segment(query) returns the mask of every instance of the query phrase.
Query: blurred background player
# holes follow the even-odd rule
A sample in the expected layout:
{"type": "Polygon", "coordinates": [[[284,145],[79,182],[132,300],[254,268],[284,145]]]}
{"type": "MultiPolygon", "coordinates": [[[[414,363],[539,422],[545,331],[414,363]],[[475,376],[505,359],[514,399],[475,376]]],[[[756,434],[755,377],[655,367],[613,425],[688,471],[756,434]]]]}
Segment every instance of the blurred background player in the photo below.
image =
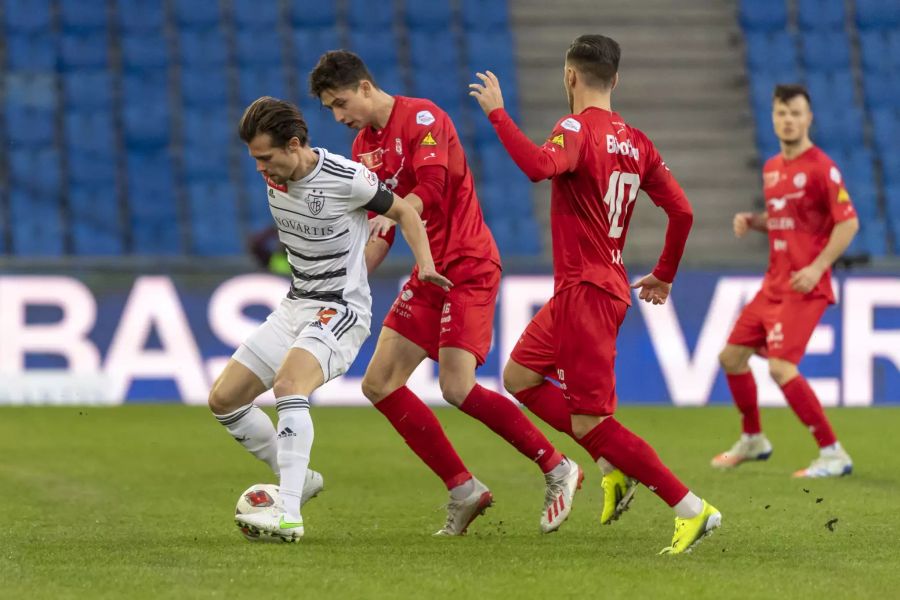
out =
{"type": "MultiPolygon", "coordinates": [[[[345,50],[325,53],[309,76],[310,92],[332,111],[334,119],[358,131],[351,155],[372,170],[398,194],[406,199],[424,218],[436,264],[455,284],[448,293],[419,284],[414,270],[385,319],[378,342],[362,384],[364,394],[398,431],[413,451],[443,480],[450,492],[447,523],[437,534],[456,535],[464,533],[469,523],[489,506],[493,498],[488,488],[469,473],[429,408],[405,385],[412,373],[427,356],[439,362],[439,383],[445,400],[486,425],[541,468],[547,484],[541,519],[542,532],[555,531],[567,517],[582,474],[577,464],[566,459],[514,403],[476,383],[475,372],[489,351],[501,271],[499,253],[481,211],[466,158],[450,116],[429,100],[391,95],[377,87],[367,67],[358,56],[345,50]]],[[[386,247],[378,242],[367,249],[374,263],[386,247]]],[[[375,235],[384,232],[392,223],[373,219],[375,235]]]]}
{"type": "Polygon", "coordinates": [[[797,367],[813,332],[828,305],[835,303],[830,267],[849,245],[859,228],[859,221],[839,169],[827,154],[813,144],[809,136],[813,117],[808,91],[802,85],[778,85],[774,91],[772,117],[775,133],[780,142],[781,152],[767,161],[763,169],[763,190],[767,209],[763,213],[741,212],[734,216],[734,233],[740,239],[751,229],[767,233],[769,238],[769,265],[760,291],[743,310],[719,358],[736,405],[742,416],[742,435],[732,448],[712,459],[713,467],[732,468],[747,460],[765,460],[772,454],[772,445],[762,432],[758,407],[756,383],[749,367],[749,357],[758,352],[768,358],[770,376],[781,388],[789,406],[809,429],[820,448],[820,454],[809,466],[794,473],[795,477],[831,477],[851,474],[853,461],[837,439],[815,393],[797,367]]]}
{"type": "Polygon", "coordinates": [[[548,423],[573,436],[606,471],[609,463],[647,486],[676,511],[675,533],[671,544],[662,553],[683,553],[722,523],[719,511],[690,491],[662,463],[653,449],[642,439],[621,425],[613,416],[616,407],[615,374],[616,337],[632,298],[621,254],[638,189],[643,189],[669,216],[664,248],[655,269],[631,286],[640,290],[639,299],[663,305],[669,293],[693,221],[691,205],[650,140],[640,131],[626,124],[611,108],[611,94],[618,82],[619,44],[603,35],[582,35],[573,42],[565,55],[564,84],[571,114],[559,120],[546,142],[538,147],[521,132],[505,110],[499,81],[492,72],[476,74],[481,82],[469,86],[511,157],[534,183],[551,177],[551,220],[555,285],[553,297],[537,314],[518,341],[503,377],[508,390],[548,423]],[[561,387],[544,382],[545,375],[555,375],[561,387]]]}
{"type": "Polygon", "coordinates": [[[238,130],[267,185],[268,204],[287,252],[293,280],[286,298],[261,326],[238,348],[210,392],[209,405],[219,421],[250,453],[267,462],[280,477],[278,504],[262,512],[236,516],[238,523],[293,542],[305,533],[300,510],[314,433],[309,410],[309,394],[326,382],[346,372],[370,332],[371,301],[363,253],[369,235],[366,210],[388,215],[400,224],[416,257],[420,281],[449,288],[451,282],[436,273],[421,218],[407,203],[397,198],[366,167],[309,145],[307,125],[295,105],[269,97],[259,98],[245,110],[238,130]],[[278,415],[277,432],[269,418],[251,402],[268,388],[274,388],[278,415]]]}

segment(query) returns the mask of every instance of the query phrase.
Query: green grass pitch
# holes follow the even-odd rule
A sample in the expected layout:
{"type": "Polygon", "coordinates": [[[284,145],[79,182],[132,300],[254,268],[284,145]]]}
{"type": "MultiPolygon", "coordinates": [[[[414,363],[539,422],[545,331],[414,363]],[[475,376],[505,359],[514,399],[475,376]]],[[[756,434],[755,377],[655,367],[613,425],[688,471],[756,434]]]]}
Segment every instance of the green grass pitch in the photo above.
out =
{"type": "Polygon", "coordinates": [[[326,491],[305,507],[306,537],[298,544],[247,543],[231,522],[237,494],[252,483],[273,481],[266,468],[243,451],[205,409],[168,405],[113,408],[3,408],[0,417],[0,598],[223,598],[227,597],[384,598],[891,598],[900,590],[900,446],[900,409],[830,410],[837,433],[855,460],[856,472],[846,479],[823,481],[792,481],[791,471],[806,465],[816,452],[811,438],[788,410],[763,410],[763,424],[776,449],[771,460],[720,474],[707,466],[712,454],[727,448],[737,436],[738,418],[734,409],[624,408],[618,418],[653,444],[667,464],[696,492],[723,511],[723,528],[703,542],[693,554],[677,557],[656,556],[673,534],[672,512],[647,489],[640,489],[631,510],[613,526],[599,526],[600,476],[583,451],[555,431],[548,435],[585,468],[587,475],[570,519],[556,535],[538,533],[544,481],[537,469],[480,424],[453,410],[437,412],[469,468],[494,490],[496,505],[473,524],[466,538],[434,539],[429,535],[443,523],[445,490],[374,409],[313,409],[316,433],[312,465],[325,475],[326,491]]]}

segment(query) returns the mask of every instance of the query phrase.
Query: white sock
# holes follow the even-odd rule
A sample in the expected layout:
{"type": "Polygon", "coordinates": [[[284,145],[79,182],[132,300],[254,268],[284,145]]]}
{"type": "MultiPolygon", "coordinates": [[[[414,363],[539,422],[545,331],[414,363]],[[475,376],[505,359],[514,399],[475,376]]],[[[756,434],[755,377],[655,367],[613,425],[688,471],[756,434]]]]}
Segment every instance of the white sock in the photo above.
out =
{"type": "Polygon", "coordinates": [[[280,494],[282,506],[288,520],[300,521],[300,503],[314,436],[313,424],[309,411],[309,399],[303,396],[294,395],[276,398],[276,408],[279,416],[276,439],[278,464],[280,471],[280,494]]]}
{"type": "Polygon", "coordinates": [[[836,441],[834,444],[820,448],[820,454],[824,455],[837,453],[843,450],[843,449],[839,441],[836,441]]]}
{"type": "Polygon", "coordinates": [[[238,442],[257,458],[268,464],[277,477],[279,473],[277,460],[276,435],[274,426],[270,418],[257,406],[250,404],[242,407],[231,413],[223,415],[215,415],[216,418],[238,442]]]}
{"type": "Polygon", "coordinates": [[[703,500],[689,491],[682,500],[681,500],[673,507],[678,518],[686,519],[698,516],[703,511],[703,500]]]}
{"type": "Polygon", "coordinates": [[[617,468],[604,458],[600,456],[596,462],[599,468],[604,476],[608,475],[617,469],[617,468]]]}

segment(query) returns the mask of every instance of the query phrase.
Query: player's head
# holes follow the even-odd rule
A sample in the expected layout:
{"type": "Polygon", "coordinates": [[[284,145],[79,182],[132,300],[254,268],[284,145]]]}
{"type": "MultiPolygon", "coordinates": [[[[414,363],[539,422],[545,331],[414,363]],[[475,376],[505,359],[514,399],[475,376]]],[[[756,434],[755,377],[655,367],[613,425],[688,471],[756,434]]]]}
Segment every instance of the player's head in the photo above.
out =
{"type": "Polygon", "coordinates": [[[265,96],[259,98],[247,107],[239,123],[239,136],[247,145],[249,154],[256,160],[257,171],[261,172],[278,184],[285,184],[300,164],[301,149],[307,146],[309,141],[307,125],[298,107],[288,102],[271,97],[265,96]]]}
{"type": "Polygon", "coordinates": [[[566,53],[564,76],[564,83],[571,110],[573,109],[573,95],[576,90],[587,88],[611,91],[616,85],[618,81],[618,68],[621,54],[620,45],[614,40],[603,35],[592,34],[580,36],[573,41],[566,53]]]}
{"type": "Polygon", "coordinates": [[[802,84],[780,84],[775,87],[773,95],[773,109],[772,116],[775,133],[781,142],[787,144],[797,144],[807,140],[813,117],[811,109],[810,98],[808,91],[802,84]]]}
{"type": "Polygon", "coordinates": [[[316,66],[309,75],[309,89],[311,94],[332,111],[335,120],[354,129],[362,129],[371,123],[374,111],[373,100],[378,89],[373,77],[360,57],[352,52],[344,50],[328,51],[321,56],[316,66]]]}

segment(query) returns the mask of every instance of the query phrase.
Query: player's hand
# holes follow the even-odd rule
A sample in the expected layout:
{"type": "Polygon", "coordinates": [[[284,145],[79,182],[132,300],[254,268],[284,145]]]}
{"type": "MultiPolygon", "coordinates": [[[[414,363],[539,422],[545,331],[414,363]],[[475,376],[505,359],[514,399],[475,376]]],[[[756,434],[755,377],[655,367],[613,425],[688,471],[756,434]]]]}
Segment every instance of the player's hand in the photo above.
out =
{"type": "Polygon", "coordinates": [[[648,274],[635,282],[630,288],[640,289],[639,295],[639,299],[656,305],[661,305],[665,303],[671,289],[671,283],[661,281],[652,274],[648,274]]]}
{"type": "Polygon", "coordinates": [[[797,292],[805,294],[813,290],[820,280],[823,274],[823,270],[812,264],[791,274],[790,283],[792,289],[797,292]]]}
{"type": "Polygon", "coordinates": [[[368,220],[369,230],[369,240],[379,237],[387,233],[390,229],[396,225],[394,221],[382,215],[377,215],[368,220]]]}
{"type": "Polygon", "coordinates": [[[469,85],[470,90],[469,95],[475,98],[487,116],[494,110],[505,107],[500,86],[499,81],[495,75],[489,70],[485,73],[477,72],[475,76],[481,80],[482,84],[474,83],[469,85]]]}
{"type": "Polygon", "coordinates": [[[734,233],[737,238],[741,238],[749,231],[754,215],[752,212],[741,212],[734,215],[733,225],[734,233]]]}
{"type": "Polygon", "coordinates": [[[418,278],[423,281],[436,285],[442,288],[445,292],[449,291],[453,284],[450,280],[438,273],[433,266],[424,268],[420,266],[418,272],[418,278]]]}

